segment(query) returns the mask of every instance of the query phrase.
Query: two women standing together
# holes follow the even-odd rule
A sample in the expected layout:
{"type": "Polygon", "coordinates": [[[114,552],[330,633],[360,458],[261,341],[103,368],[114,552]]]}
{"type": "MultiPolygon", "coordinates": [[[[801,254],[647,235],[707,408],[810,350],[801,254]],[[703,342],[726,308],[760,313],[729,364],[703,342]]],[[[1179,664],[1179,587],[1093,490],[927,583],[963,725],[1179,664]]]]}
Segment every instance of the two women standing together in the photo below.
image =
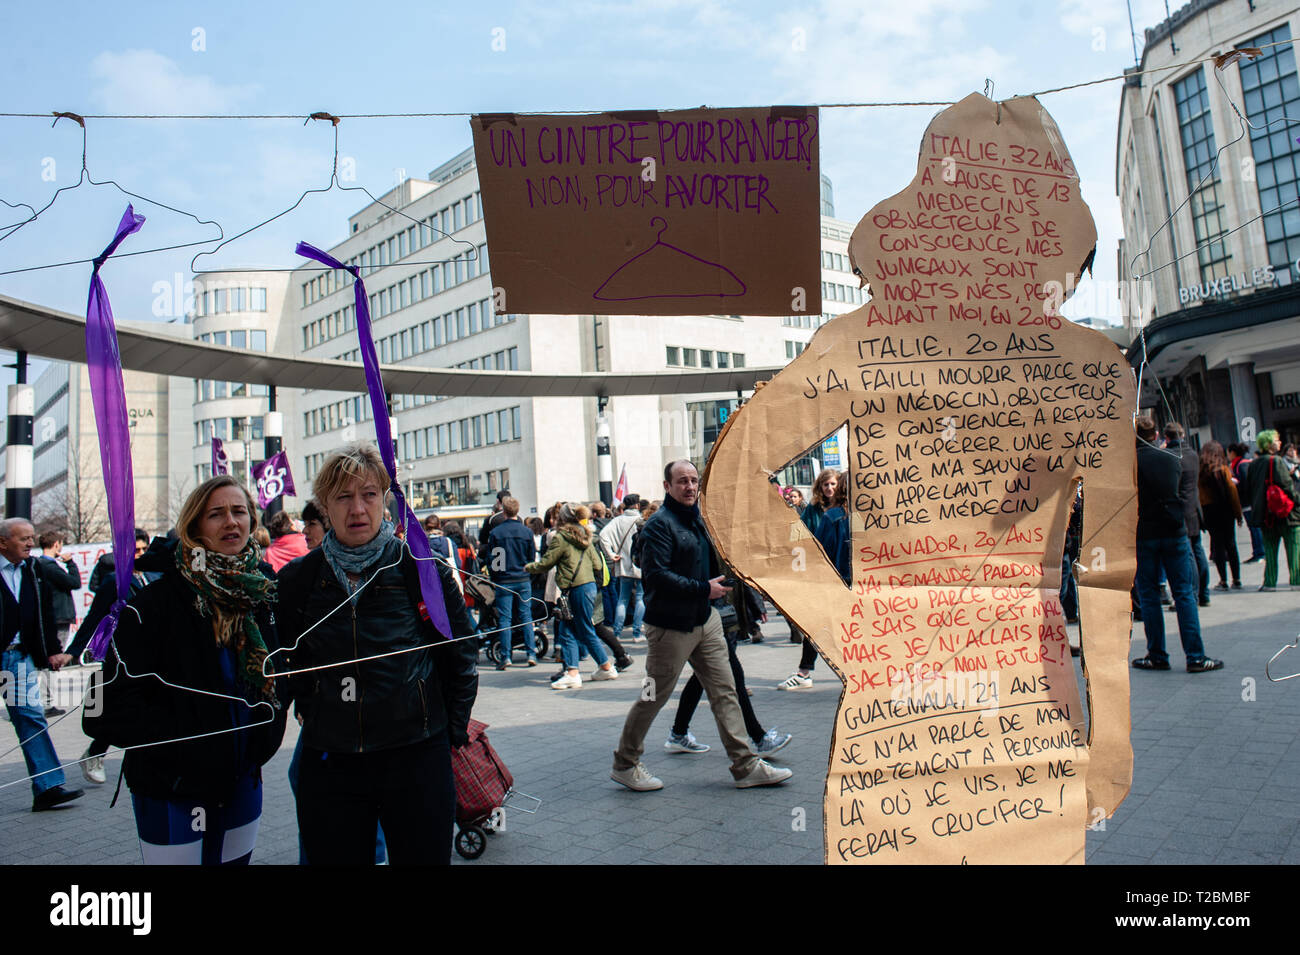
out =
{"type": "MultiPolygon", "coordinates": [[[[374,862],[376,825],[382,823],[392,864],[449,862],[455,805],[449,747],[463,745],[477,689],[476,644],[471,639],[444,640],[432,629],[422,603],[415,561],[383,515],[389,477],[375,448],[357,444],[329,457],[316,477],[313,491],[332,525],[319,548],[285,565],[277,578],[250,537],[258,522],[253,500],[231,476],[213,477],[185,502],[174,543],[156,541],[139,565],[163,575],[128,603],[104,668],[104,679],[84,718],[86,733],[127,750],[124,765],[145,863],[247,864],[255,843],[262,799],[261,768],[279,749],[290,702],[302,724],[303,744],[297,808],[304,853],[313,864],[366,865],[374,862]]],[[[448,567],[436,562],[453,638],[468,637],[475,630],[448,567]]]]}

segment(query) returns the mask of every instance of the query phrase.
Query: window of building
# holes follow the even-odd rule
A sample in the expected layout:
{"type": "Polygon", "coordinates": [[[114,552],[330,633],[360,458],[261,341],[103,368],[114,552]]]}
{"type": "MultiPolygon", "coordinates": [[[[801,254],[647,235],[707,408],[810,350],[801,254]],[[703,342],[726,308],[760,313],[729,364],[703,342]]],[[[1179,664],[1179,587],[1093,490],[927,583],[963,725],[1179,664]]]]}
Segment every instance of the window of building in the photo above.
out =
{"type": "Polygon", "coordinates": [[[1269,261],[1274,270],[1278,284],[1289,284],[1297,279],[1290,264],[1300,257],[1300,205],[1297,184],[1300,173],[1300,144],[1296,143],[1289,123],[1277,121],[1300,114],[1300,84],[1297,80],[1295,53],[1288,24],[1285,23],[1243,45],[1262,48],[1263,55],[1253,60],[1242,60],[1239,65],[1246,112],[1252,125],[1250,135],[1269,261]]]}
{"type": "Polygon", "coordinates": [[[742,368],[746,367],[745,362],[745,356],[740,353],[732,353],[732,366],[735,368],[742,368]]]}
{"type": "Polygon", "coordinates": [[[697,350],[692,348],[683,348],[683,365],[691,367],[697,367],[697,350]]]}
{"type": "Polygon", "coordinates": [[[1193,225],[1202,280],[1208,281],[1216,277],[1217,268],[1229,258],[1223,236],[1226,230],[1222,220],[1222,206],[1218,194],[1219,174],[1216,159],[1217,155],[1204,69],[1200,69],[1173,85],[1193,225]]]}
{"type": "Polygon", "coordinates": [[[717,367],[721,369],[725,369],[729,367],[730,363],[730,353],[720,351],[716,353],[717,367]]]}
{"type": "Polygon", "coordinates": [[[700,350],[700,363],[702,368],[713,368],[713,352],[710,350],[700,350]]]}

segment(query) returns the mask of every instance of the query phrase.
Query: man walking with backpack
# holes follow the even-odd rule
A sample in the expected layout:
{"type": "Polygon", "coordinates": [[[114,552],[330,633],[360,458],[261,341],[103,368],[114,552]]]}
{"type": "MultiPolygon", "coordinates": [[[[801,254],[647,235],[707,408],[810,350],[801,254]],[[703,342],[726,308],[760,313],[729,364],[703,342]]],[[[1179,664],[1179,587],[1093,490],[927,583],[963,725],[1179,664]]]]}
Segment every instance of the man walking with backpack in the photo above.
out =
{"type": "Polygon", "coordinates": [[[1285,543],[1290,587],[1300,587],[1300,509],[1295,505],[1300,502],[1292,475],[1281,457],[1277,456],[1281,446],[1278,432],[1270,429],[1260,433],[1256,439],[1260,454],[1248,467],[1243,497],[1251,501],[1251,523],[1262,531],[1265,566],[1263,585],[1259,588],[1262,593],[1277,590],[1279,543],[1285,543]]]}

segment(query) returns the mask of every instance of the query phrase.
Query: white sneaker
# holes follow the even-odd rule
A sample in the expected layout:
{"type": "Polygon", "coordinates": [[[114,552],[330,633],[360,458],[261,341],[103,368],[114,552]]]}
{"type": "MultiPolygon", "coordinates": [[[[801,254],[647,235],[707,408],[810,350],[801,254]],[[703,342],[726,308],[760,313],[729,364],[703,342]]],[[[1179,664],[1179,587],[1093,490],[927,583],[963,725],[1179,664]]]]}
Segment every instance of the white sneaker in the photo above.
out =
{"type": "Polygon", "coordinates": [[[776,686],[776,690],[789,690],[806,689],[812,687],[813,682],[810,676],[803,676],[796,672],[784,681],[776,686]]]}
{"type": "Polygon", "coordinates": [[[573,688],[580,688],[582,684],[581,675],[577,673],[571,674],[565,674],[551,683],[551,688],[557,690],[561,690],[573,688]]]}
{"type": "Polygon", "coordinates": [[[614,680],[618,678],[618,673],[612,665],[607,669],[598,668],[589,679],[592,681],[614,680]]]}
{"type": "Polygon", "coordinates": [[[80,765],[83,776],[87,781],[98,784],[106,783],[106,774],[104,768],[104,760],[102,756],[90,757],[90,752],[88,747],[83,754],[80,765]]]}
{"type": "Polygon", "coordinates": [[[670,753],[706,753],[711,747],[707,744],[701,744],[689,730],[686,734],[679,736],[671,732],[663,748],[670,753]]]}
{"type": "Polygon", "coordinates": [[[622,770],[613,769],[609,778],[634,791],[652,791],[662,789],[663,785],[662,781],[648,772],[639,761],[633,768],[622,770]]]}
{"type": "Polygon", "coordinates": [[[752,747],[755,754],[760,757],[768,757],[782,749],[790,742],[793,734],[781,733],[775,729],[769,729],[761,739],[752,742],[752,747]]]}
{"type": "Polygon", "coordinates": [[[758,759],[750,773],[741,779],[735,781],[736,788],[749,788],[779,784],[792,777],[793,772],[786,768],[773,767],[762,759],[758,759]]]}

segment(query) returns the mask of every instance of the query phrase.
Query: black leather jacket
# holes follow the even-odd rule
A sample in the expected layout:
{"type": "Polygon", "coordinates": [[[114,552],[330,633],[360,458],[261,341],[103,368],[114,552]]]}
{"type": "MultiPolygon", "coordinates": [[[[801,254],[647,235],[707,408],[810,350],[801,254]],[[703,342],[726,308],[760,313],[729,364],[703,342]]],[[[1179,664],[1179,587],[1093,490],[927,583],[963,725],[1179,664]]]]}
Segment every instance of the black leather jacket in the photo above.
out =
{"type": "MultiPolygon", "coordinates": [[[[250,707],[224,698],[175,689],[146,674],[155,673],[176,686],[233,695],[223,671],[222,653],[214,638],[210,618],[204,619],[196,609],[194,592],[173,563],[174,542],[155,541],[149,553],[136,564],[142,570],[160,570],[163,576],[132,597],[123,611],[97,687],[89,694],[82,717],[86,735],[124,748],[189,737],[199,738],[130,750],[125,754],[124,773],[132,793],[164,799],[186,797],[220,799],[230,794],[241,777],[263,765],[275,755],[283,738],[287,710],[282,692],[278,709],[261,703],[250,707]],[[121,671],[118,654],[131,675],[121,671]]],[[[269,652],[279,647],[275,614],[268,604],[254,614],[269,652]]]]}
{"type": "Polygon", "coordinates": [[[719,561],[708,539],[702,522],[697,516],[689,523],[666,503],[638,531],[640,554],[638,564],[642,573],[646,623],[679,631],[688,631],[704,623],[710,614],[709,579],[719,575],[719,561]],[[701,540],[708,549],[708,577],[701,580],[698,576],[701,540]]]}
{"type": "MultiPolygon", "coordinates": [[[[436,646],[315,670],[289,678],[298,714],[303,717],[303,745],[319,751],[359,753],[410,745],[446,732],[452,745],[463,745],[477,690],[477,643],[473,640],[444,641],[418,613],[419,590],[414,560],[407,554],[395,565],[403,544],[395,538],[363,577],[367,580],[377,567],[395,563],[363,588],[354,606],[319,548],[285,565],[279,572],[281,641],[291,649],[285,668],[300,669],[384,654],[407,647],[436,646]]],[[[473,635],[474,626],[448,567],[436,562],[454,637],[473,635]]]]}

